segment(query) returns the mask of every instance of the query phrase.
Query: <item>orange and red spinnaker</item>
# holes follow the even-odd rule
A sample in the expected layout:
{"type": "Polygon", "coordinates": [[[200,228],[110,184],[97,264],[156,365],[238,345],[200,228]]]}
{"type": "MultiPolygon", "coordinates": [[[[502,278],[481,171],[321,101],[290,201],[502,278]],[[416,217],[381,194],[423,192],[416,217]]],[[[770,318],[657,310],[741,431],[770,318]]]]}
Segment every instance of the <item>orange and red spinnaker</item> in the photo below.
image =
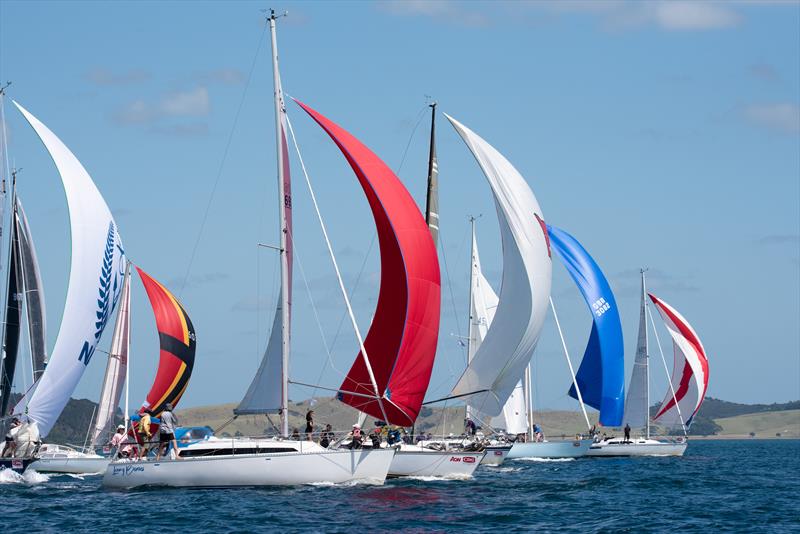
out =
{"type": "Polygon", "coordinates": [[[162,412],[166,403],[177,404],[186,389],[193,367],[196,349],[196,338],[193,326],[187,313],[172,293],[137,266],[137,270],[142,281],[153,309],[160,342],[160,355],[157,373],[153,384],[140,411],[141,412],[148,408],[156,417],[162,412]]]}

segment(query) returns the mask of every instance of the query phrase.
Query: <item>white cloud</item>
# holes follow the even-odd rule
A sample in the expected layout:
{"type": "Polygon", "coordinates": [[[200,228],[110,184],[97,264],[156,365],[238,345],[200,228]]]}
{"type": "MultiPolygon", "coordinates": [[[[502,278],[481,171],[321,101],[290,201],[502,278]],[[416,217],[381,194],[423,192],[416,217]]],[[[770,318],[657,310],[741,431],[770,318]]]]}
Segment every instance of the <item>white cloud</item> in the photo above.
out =
{"type": "Polygon", "coordinates": [[[104,68],[95,68],[86,73],[85,78],[92,83],[103,86],[114,85],[128,85],[146,81],[150,79],[150,73],[140,69],[134,69],[123,72],[113,72],[104,68]]]}
{"type": "Polygon", "coordinates": [[[153,103],[138,99],[127,104],[115,114],[114,119],[121,124],[139,124],[152,123],[168,117],[199,117],[208,115],[210,111],[210,101],[208,90],[204,87],[198,87],[191,90],[170,93],[160,98],[158,102],[153,103]]]}
{"type": "Polygon", "coordinates": [[[723,6],[723,4],[695,1],[664,1],[654,4],[655,12],[655,20],[660,27],[669,30],[700,30],[736,27],[741,21],[741,15],[723,6]]]}
{"type": "Polygon", "coordinates": [[[800,106],[790,103],[778,103],[776,104],[755,104],[747,106],[743,109],[743,115],[746,120],[752,124],[770,129],[782,133],[795,134],[800,134],[800,106]]]}
{"type": "Polygon", "coordinates": [[[489,18],[481,12],[482,8],[474,9],[472,3],[453,0],[388,0],[376,4],[380,10],[396,15],[411,16],[425,16],[464,26],[477,27],[489,25],[489,18]]]}

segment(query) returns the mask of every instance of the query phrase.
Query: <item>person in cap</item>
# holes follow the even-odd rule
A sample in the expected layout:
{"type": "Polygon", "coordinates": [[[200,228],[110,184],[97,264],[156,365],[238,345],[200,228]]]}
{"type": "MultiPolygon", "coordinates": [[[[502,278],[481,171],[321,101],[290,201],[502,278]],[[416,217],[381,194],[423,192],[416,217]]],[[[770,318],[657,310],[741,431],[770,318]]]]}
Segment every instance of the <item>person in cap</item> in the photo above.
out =
{"type": "Polygon", "coordinates": [[[307,438],[310,442],[312,440],[312,436],[314,429],[314,423],[313,419],[314,411],[313,409],[309,409],[306,415],[306,426],[305,431],[307,438]]]}
{"type": "Polygon", "coordinates": [[[171,443],[176,458],[181,459],[178,452],[178,446],[175,437],[175,431],[178,426],[178,420],[172,411],[173,407],[171,403],[167,402],[164,407],[164,409],[160,415],[159,438],[159,443],[156,461],[160,460],[162,453],[166,453],[169,449],[171,443]]]}
{"type": "Polygon", "coordinates": [[[1,457],[5,458],[8,457],[12,457],[16,449],[17,444],[16,442],[16,438],[21,426],[21,421],[15,417],[12,420],[8,431],[5,436],[5,441],[3,451],[1,457]]]}
{"type": "Polygon", "coordinates": [[[353,425],[353,426],[349,436],[352,440],[351,439],[350,449],[360,449],[362,446],[363,436],[361,430],[361,426],[357,423],[353,425]]]}
{"type": "Polygon", "coordinates": [[[115,433],[108,444],[115,449],[114,456],[118,455],[127,458],[131,448],[128,442],[127,436],[125,433],[125,425],[118,425],[115,433]]]}

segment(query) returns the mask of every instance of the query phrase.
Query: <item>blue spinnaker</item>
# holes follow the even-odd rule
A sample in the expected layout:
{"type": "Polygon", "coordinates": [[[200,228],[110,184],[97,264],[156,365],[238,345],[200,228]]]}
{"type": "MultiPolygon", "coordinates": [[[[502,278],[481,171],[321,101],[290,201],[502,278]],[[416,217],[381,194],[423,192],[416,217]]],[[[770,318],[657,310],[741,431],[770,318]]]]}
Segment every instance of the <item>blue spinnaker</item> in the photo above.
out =
{"type": "MultiPolygon", "coordinates": [[[[552,247],[557,253],[581,292],[592,314],[593,322],[589,339],[576,378],[584,403],[600,411],[600,424],[606,426],[621,426],[624,408],[624,350],[622,329],[616,302],[607,280],[595,261],[575,238],[561,229],[547,225],[552,247]]],[[[570,396],[577,399],[577,394],[573,384],[568,392],[570,396]]]]}

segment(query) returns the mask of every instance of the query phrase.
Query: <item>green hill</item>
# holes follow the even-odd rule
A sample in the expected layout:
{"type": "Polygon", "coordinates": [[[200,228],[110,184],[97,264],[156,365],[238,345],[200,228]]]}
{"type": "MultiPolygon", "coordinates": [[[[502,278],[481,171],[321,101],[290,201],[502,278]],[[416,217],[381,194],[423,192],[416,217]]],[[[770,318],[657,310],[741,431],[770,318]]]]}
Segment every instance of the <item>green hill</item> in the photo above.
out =
{"type": "Polygon", "coordinates": [[[776,437],[800,438],[800,409],[790,410],[753,413],[731,417],[716,419],[715,421],[721,428],[720,434],[725,435],[747,437],[752,432],[755,437],[771,438],[776,437]]]}

